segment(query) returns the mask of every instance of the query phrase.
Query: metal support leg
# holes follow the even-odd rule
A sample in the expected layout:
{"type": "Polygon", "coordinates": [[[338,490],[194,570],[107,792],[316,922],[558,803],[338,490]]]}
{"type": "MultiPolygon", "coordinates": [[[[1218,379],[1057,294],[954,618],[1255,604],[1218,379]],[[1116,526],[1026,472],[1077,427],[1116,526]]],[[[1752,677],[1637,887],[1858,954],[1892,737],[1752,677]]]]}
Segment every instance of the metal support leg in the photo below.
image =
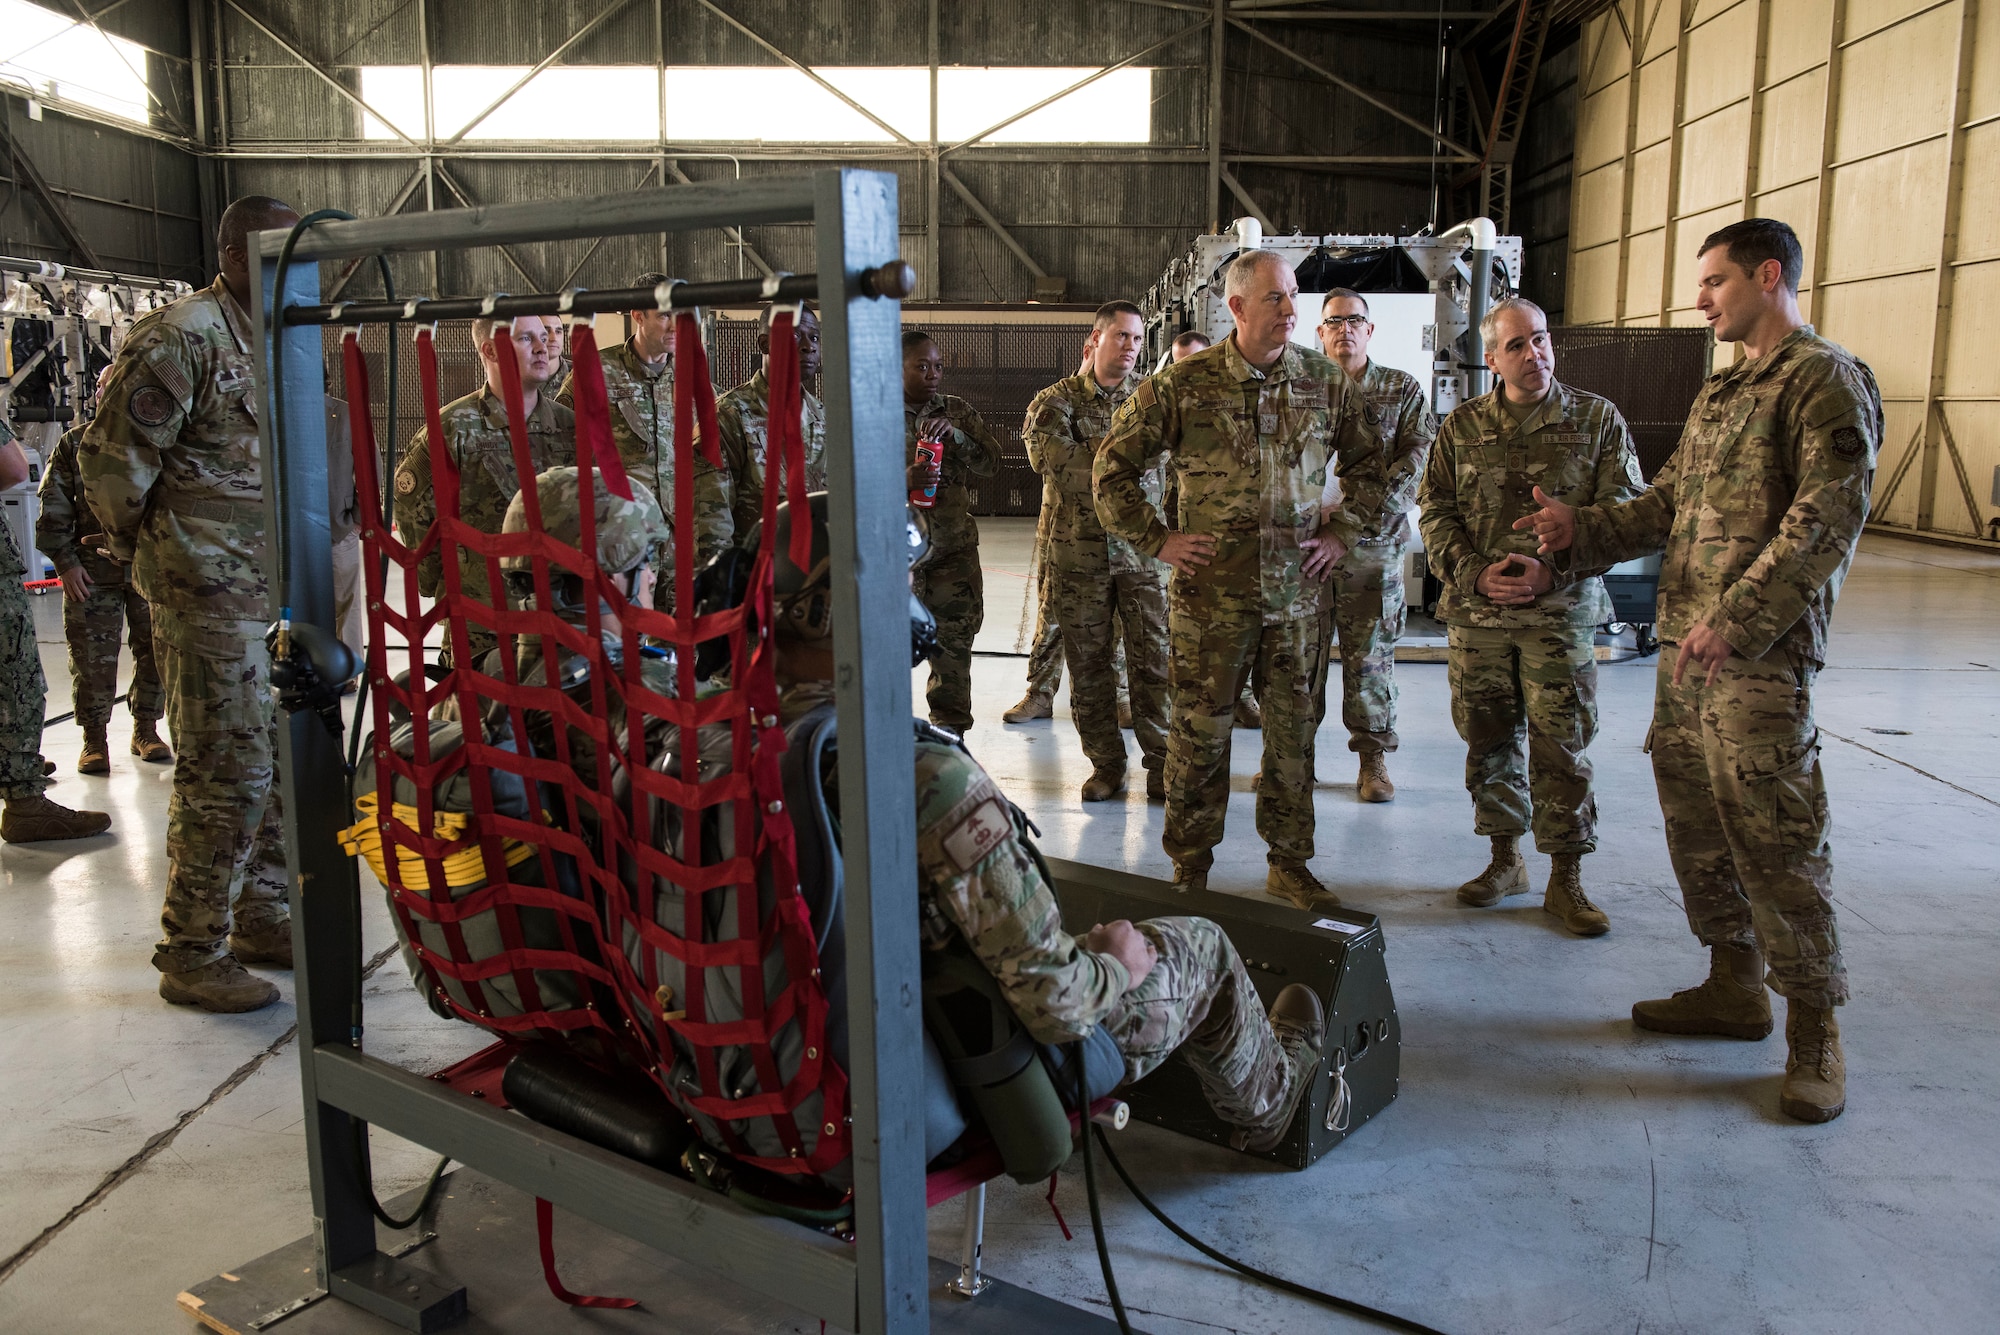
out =
{"type": "Polygon", "coordinates": [[[976,1297],[990,1287],[992,1282],[982,1276],[983,1221],[987,1187],[982,1183],[964,1196],[966,1202],[960,1274],[945,1286],[957,1296],[969,1300],[976,1297]]]}

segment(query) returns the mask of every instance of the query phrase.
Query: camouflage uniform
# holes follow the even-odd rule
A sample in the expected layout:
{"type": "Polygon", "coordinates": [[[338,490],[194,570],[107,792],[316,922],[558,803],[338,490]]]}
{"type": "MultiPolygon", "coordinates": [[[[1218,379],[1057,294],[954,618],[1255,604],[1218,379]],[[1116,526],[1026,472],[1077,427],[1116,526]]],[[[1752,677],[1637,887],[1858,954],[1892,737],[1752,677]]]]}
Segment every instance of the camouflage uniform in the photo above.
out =
{"type": "MultiPolygon", "coordinates": [[[[1030,460],[1056,494],[1048,561],[1055,585],[1056,617],[1071,678],[1071,713],[1086,755],[1098,769],[1126,769],[1126,747],[1117,721],[1113,644],[1117,620],[1122,620],[1133,728],[1147,770],[1161,770],[1165,765],[1166,610],[1162,564],[1136,551],[1128,541],[1108,534],[1095,512],[1093,471],[1097,450],[1117,408],[1131,396],[1137,376],[1107,391],[1088,373],[1058,381],[1030,403],[1022,432],[1030,460]]],[[[1157,473],[1147,478],[1157,502],[1157,473]]]]}
{"type": "Polygon", "coordinates": [[[1160,552],[1169,531],[1146,497],[1141,476],[1162,451],[1168,452],[1168,485],[1176,492],[1174,529],[1217,539],[1213,560],[1192,575],[1175,573],[1169,584],[1169,632],[1173,669],[1164,847],[1180,869],[1206,871],[1224,831],[1233,714],[1247,676],[1262,682],[1264,752],[1257,801],[1257,827],[1274,866],[1302,866],[1313,854],[1312,776],[1314,733],[1312,687],[1325,646],[1320,633],[1321,584],[1304,575],[1300,541],[1321,532],[1352,543],[1362,535],[1351,519],[1337,513],[1321,527],[1319,504],[1332,458],[1356,456],[1369,447],[1362,398],[1340,367],[1320,354],[1290,345],[1267,371],[1249,367],[1232,337],[1180,361],[1142,383],[1116,415],[1094,465],[1097,509],[1105,528],[1150,557],[1160,552]]]}
{"type": "MultiPolygon", "coordinates": [[[[1413,501],[1436,428],[1421,384],[1405,372],[1370,361],[1356,382],[1364,401],[1370,446],[1358,456],[1343,455],[1335,465],[1342,495],[1338,509],[1363,535],[1332,569],[1323,603],[1324,634],[1338,642],[1342,671],[1342,720],[1350,734],[1349,749],[1358,753],[1396,751],[1394,649],[1406,621],[1402,563],[1409,531],[1406,513],[1413,501]]],[[[1324,720],[1331,654],[1323,654],[1314,688],[1316,720],[1324,720]]]]}
{"type": "Polygon", "coordinates": [[[255,376],[249,316],[219,280],[145,317],[132,327],[77,452],[83,495],[105,532],[113,557],[133,562],[132,579],[153,610],[155,648],[176,755],[168,822],[169,881],[154,964],[165,973],[183,973],[216,961],[227,953],[229,934],[259,935],[289,918],[279,796],[274,780],[276,722],[264,636],[270,609],[255,376]]]}
{"type": "MultiPolygon", "coordinates": [[[[445,448],[459,469],[459,518],[481,532],[499,534],[508,505],[519,488],[504,404],[488,386],[445,405],[439,415],[445,448]]],[[[424,541],[439,518],[426,429],[419,428],[413,435],[398,468],[394,489],[394,518],[402,541],[413,549],[424,541]]],[[[544,391],[526,421],[528,448],[535,472],[575,461],[574,414],[544,391]]],[[[486,559],[461,546],[457,550],[463,597],[492,606],[504,606],[489,592],[486,559]]],[[[442,546],[428,554],[418,565],[419,593],[434,599],[444,594],[442,546]]],[[[498,645],[494,631],[467,616],[466,625],[474,663],[498,645]]]]}
{"type": "MultiPolygon", "coordinates": [[[[646,364],[629,341],[600,351],[611,416],[612,435],[629,478],[652,492],[671,526],[674,503],[674,375],[671,359],[656,368],[646,364]]],[[[694,472],[695,484],[696,549],[694,557],[698,562],[729,544],[711,531],[729,510],[721,492],[722,480],[715,470],[698,464],[694,472]]],[[[673,591],[673,543],[660,547],[655,563],[658,579],[656,598],[660,607],[670,610],[673,591]]],[[[556,401],[574,411],[574,374],[566,378],[556,401]]]]}
{"type": "Polygon", "coordinates": [[[60,572],[81,564],[93,587],[85,601],[63,599],[63,620],[68,649],[76,721],[87,735],[103,735],[116,703],[120,640],[128,628],[135,669],[127,704],[135,724],[150,727],[163,716],[163,692],[154,653],[152,610],[128,580],[125,568],[86,545],[82,539],[102,533],[102,526],[83,504],[77,454],[82,426],[64,433],[47,463],[39,491],[40,508],[35,531],[36,545],[60,572]]]}
{"type": "MultiPolygon", "coordinates": [[[[46,685],[32,611],[22,583],[27,574],[25,559],[18,547],[10,525],[0,524],[0,673],[5,677],[0,682],[0,797],[34,797],[51,785],[39,750],[46,713],[46,685]]],[[[0,417],[0,445],[18,439],[4,418],[0,417]]]]}
{"type": "Polygon", "coordinates": [[[1556,586],[1525,608],[1497,606],[1474,588],[1480,571],[1509,552],[1533,557],[1538,544],[1533,531],[1512,529],[1514,521],[1537,510],[1532,488],[1573,505],[1618,502],[1639,494],[1643,485],[1629,431],[1614,405],[1599,397],[1555,383],[1546,399],[1517,422],[1502,403],[1499,388],[1459,406],[1440,426],[1420,492],[1421,527],[1431,568],[1444,584],[1438,614],[1448,627],[1453,720],[1468,747],[1466,775],[1478,835],[1522,835],[1532,827],[1539,852],[1583,855],[1595,849],[1596,810],[1587,750],[1597,726],[1594,632],[1612,613],[1598,565],[1556,574],[1556,586]]]}
{"type": "MultiPolygon", "coordinates": [[[[717,422],[723,466],[721,472],[697,457],[696,508],[698,559],[702,565],[732,543],[745,543],[751,530],[762,518],[766,478],[766,454],[768,443],[769,393],[768,369],[760,369],[750,381],[729,391],[717,403],[717,422]]],[[[807,491],[825,489],[825,411],[818,397],[802,389],[802,424],[807,491]]]]}
{"type": "Polygon", "coordinates": [[[1027,671],[1027,689],[1029,694],[1051,699],[1060,686],[1064,663],[1060,625],[1056,602],[1057,579],[1050,548],[1050,532],[1058,500],[1055,485],[1045,480],[1037,524],[1036,581],[1037,606],[1035,627],[1027,671]]]}
{"type": "Polygon", "coordinates": [[[914,590],[936,618],[939,649],[932,661],[926,693],[927,710],[934,724],[962,732],[972,725],[970,663],[973,642],[983,622],[983,573],[979,562],[977,526],[971,514],[972,495],[968,478],[994,476],[1002,459],[1002,444],[971,405],[954,395],[936,394],[921,406],[906,405],[906,466],[914,464],[919,425],[929,419],[946,418],[953,430],[944,448],[941,479],[930,515],[931,556],[914,574],[914,590]]]}
{"type": "Polygon", "coordinates": [[[1813,678],[1824,662],[1831,613],[1863,528],[1884,423],[1879,392],[1869,367],[1806,325],[1758,359],[1738,363],[1710,377],[1691,410],[1682,442],[1644,496],[1625,504],[1578,511],[1576,541],[1561,562],[1598,566],[1665,549],[1659,584],[1660,661],[1650,745],[1670,852],[1692,930],[1708,946],[1760,947],[1781,995],[1825,1008],[1849,996],[1830,888],[1829,819],[1811,698],[1813,678]],[[1698,664],[1675,686],[1671,680],[1679,643],[1697,624],[1709,626],[1735,649],[1712,687],[1698,664]]]}

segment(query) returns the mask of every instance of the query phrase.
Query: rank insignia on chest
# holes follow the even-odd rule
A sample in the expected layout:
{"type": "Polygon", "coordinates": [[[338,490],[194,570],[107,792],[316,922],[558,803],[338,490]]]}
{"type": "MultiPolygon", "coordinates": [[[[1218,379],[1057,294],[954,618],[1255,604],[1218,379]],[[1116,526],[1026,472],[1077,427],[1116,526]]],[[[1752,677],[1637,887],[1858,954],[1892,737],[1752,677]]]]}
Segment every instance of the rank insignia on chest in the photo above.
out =
{"type": "Polygon", "coordinates": [[[1258,428],[1261,435],[1275,435],[1278,428],[1278,414],[1273,413],[1260,413],[1258,419],[1258,428]]]}
{"type": "Polygon", "coordinates": [[[242,388],[248,378],[247,374],[239,370],[223,370],[216,373],[215,382],[217,391],[224,394],[232,393],[242,388]]]}

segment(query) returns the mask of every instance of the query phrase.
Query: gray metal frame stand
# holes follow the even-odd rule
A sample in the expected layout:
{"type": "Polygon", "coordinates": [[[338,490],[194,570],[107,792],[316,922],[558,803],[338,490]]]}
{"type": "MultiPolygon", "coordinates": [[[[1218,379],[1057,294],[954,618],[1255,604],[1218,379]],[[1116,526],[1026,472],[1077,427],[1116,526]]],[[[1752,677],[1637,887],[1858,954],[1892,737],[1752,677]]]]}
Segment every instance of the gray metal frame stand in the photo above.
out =
{"type": "Polygon", "coordinates": [[[377,254],[755,224],[809,222],[816,226],[836,617],[835,652],[846,875],[856,1242],[851,1246],[803,1226],[751,1213],[722,1197],[517,1116],[502,1113],[364,1053],[358,1032],[361,919],[357,870],[335,839],[348,814],[339,746],[309,711],[283,721],[280,755],[294,926],[299,1042],[319,1281],[330,1293],[414,1330],[437,1328],[465,1299],[383,1254],[350,1148],[356,1122],[371,1123],[642,1242],[849,1329],[872,1332],[928,1330],[923,1138],[919,1101],[894,1096],[921,1083],[914,805],[898,303],[865,294],[862,274],[898,257],[897,180],[891,173],[827,169],[794,177],[321,224],[299,240],[282,295],[274,290],[284,232],[260,233],[261,299],[255,312],[266,467],[268,532],[284,535],[293,620],[334,627],[328,527],[322,334],[315,324],[288,330],[275,367],[270,334],[276,309],[320,302],[320,263],[377,254]],[[272,387],[283,378],[285,420],[275,432],[272,387]]]}

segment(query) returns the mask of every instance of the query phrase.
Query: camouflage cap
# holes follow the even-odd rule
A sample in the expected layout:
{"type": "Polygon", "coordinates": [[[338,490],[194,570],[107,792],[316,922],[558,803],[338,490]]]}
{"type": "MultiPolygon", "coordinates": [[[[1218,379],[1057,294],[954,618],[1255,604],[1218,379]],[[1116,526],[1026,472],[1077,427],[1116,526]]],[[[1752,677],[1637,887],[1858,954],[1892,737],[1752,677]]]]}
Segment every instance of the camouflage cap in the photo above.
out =
{"type": "MultiPolygon", "coordinates": [[[[599,476],[594,483],[596,498],[595,518],[598,566],[609,573],[624,573],[640,565],[655,547],[667,544],[672,536],[656,498],[643,486],[633,487],[634,499],[627,501],[609,493],[599,476]]],[[[562,542],[578,546],[581,529],[579,501],[580,479],[576,466],[562,466],[544,471],[534,479],[545,532],[562,542]]],[[[510,502],[502,526],[503,534],[528,531],[525,493],[519,493],[510,502]]],[[[503,557],[502,569],[527,571],[533,567],[527,556],[503,557]]]]}

